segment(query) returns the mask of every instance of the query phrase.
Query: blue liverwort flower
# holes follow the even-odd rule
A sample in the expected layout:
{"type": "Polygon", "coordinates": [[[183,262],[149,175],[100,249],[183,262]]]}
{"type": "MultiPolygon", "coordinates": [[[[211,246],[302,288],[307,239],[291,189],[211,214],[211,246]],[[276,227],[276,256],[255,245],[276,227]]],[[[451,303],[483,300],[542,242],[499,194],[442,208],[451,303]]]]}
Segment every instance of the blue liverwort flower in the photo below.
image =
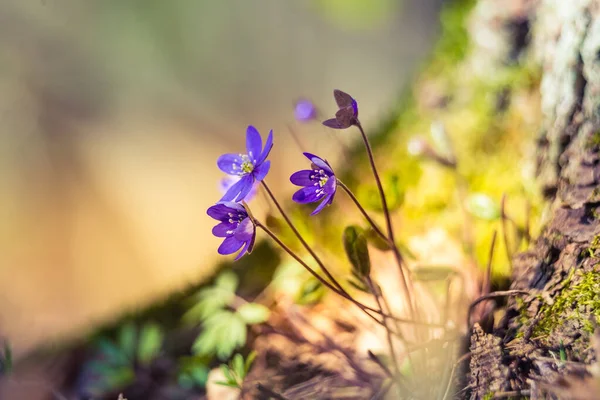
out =
{"type": "MultiPolygon", "coordinates": [[[[235,184],[242,178],[238,176],[226,175],[219,183],[219,189],[224,196],[230,188],[235,184]]],[[[257,194],[258,189],[257,184],[254,184],[251,190],[245,198],[247,202],[251,201],[257,194]]]]}
{"type": "Polygon", "coordinates": [[[339,109],[336,113],[335,118],[329,119],[323,122],[324,125],[334,129],[344,129],[358,124],[358,106],[356,100],[346,93],[336,89],[334,92],[334,97],[339,109]]]}
{"type": "Polygon", "coordinates": [[[262,147],[262,140],[260,134],[254,126],[248,126],[246,136],[246,140],[247,154],[225,154],[219,157],[217,164],[220,169],[227,174],[240,177],[239,181],[230,187],[220,201],[234,201],[238,202],[245,199],[252,189],[254,184],[264,179],[270,168],[270,161],[265,160],[273,146],[273,134],[272,129],[269,133],[264,149],[262,147]]]}
{"type": "Polygon", "coordinates": [[[236,258],[236,261],[246,253],[251,253],[255,242],[256,230],[255,226],[244,207],[238,203],[230,202],[219,202],[207,210],[207,215],[221,222],[213,228],[212,232],[214,236],[225,238],[218,249],[218,253],[222,255],[226,255],[234,253],[243,248],[236,258]]]}
{"type": "Polygon", "coordinates": [[[295,107],[295,117],[297,121],[304,122],[309,122],[312,120],[316,119],[317,115],[317,109],[311,101],[305,99],[301,99],[296,102],[295,107]]]}
{"type": "Polygon", "coordinates": [[[328,162],[318,156],[308,153],[303,153],[312,163],[311,170],[301,170],[291,175],[290,180],[294,185],[301,186],[305,186],[293,195],[292,199],[296,202],[301,204],[310,203],[322,200],[318,207],[310,215],[317,214],[326,206],[332,203],[337,187],[337,181],[334,173],[328,162]]]}

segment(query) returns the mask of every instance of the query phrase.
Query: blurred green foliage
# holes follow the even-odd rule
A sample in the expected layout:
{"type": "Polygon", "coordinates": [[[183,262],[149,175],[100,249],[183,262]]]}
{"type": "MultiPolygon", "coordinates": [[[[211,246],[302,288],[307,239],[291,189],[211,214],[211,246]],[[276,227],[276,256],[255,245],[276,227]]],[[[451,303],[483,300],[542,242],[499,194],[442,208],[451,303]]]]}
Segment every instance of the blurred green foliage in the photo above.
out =
{"type": "Polygon", "coordinates": [[[216,383],[225,386],[233,387],[241,389],[243,382],[249,371],[257,355],[258,354],[252,350],[245,360],[241,354],[236,354],[228,364],[221,364],[220,368],[226,380],[224,381],[217,381],[216,383]]]}
{"type": "Polygon", "coordinates": [[[239,285],[239,281],[236,275],[230,271],[225,271],[219,275],[212,286],[205,287],[192,297],[194,304],[183,316],[183,321],[187,323],[200,323],[202,329],[192,346],[192,350],[196,355],[209,357],[215,356],[222,360],[229,358],[234,350],[245,345],[247,337],[247,326],[263,323],[269,318],[270,312],[268,308],[258,303],[249,303],[238,297],[235,293],[239,285]]]}
{"type": "Polygon", "coordinates": [[[139,329],[134,322],[127,322],[120,327],[115,341],[103,335],[94,342],[98,352],[98,357],[88,363],[87,370],[91,377],[87,390],[92,394],[99,396],[110,391],[125,387],[135,380],[137,368],[149,368],[151,363],[159,356],[162,346],[164,335],[162,330],[157,324],[150,322],[143,324],[139,329]]]}

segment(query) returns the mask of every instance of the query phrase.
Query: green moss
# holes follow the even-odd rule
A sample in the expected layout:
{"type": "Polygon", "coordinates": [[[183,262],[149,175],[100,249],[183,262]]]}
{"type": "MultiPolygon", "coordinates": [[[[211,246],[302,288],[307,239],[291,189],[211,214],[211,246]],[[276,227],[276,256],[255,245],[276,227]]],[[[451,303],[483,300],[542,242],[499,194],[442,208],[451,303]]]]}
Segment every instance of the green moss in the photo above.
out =
{"type": "Polygon", "coordinates": [[[588,150],[590,150],[600,148],[600,131],[596,131],[588,137],[584,147],[588,150]]]}
{"type": "Polygon", "coordinates": [[[567,321],[578,320],[585,332],[593,333],[594,329],[592,324],[589,320],[590,314],[594,315],[596,319],[600,318],[600,273],[594,271],[583,273],[579,271],[568,277],[564,285],[564,289],[554,299],[554,304],[543,306],[540,311],[541,317],[534,330],[534,336],[547,336],[553,333],[567,321]],[[571,279],[577,282],[574,286],[570,286],[571,279]]]}
{"type": "Polygon", "coordinates": [[[587,250],[589,257],[597,257],[597,253],[600,248],[600,235],[596,235],[592,241],[590,245],[587,250]]]}

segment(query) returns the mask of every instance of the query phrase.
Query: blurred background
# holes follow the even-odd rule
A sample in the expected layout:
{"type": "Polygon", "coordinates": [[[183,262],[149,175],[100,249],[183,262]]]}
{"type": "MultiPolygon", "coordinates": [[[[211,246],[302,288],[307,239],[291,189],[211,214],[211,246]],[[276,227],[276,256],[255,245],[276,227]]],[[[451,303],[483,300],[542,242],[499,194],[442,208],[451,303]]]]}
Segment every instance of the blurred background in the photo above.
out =
{"type": "Polygon", "coordinates": [[[218,240],[209,234],[214,222],[204,212],[220,197],[216,159],[222,153],[244,150],[246,125],[253,124],[264,134],[274,128],[276,149],[272,153],[273,166],[269,180],[280,196],[291,194],[288,175],[305,163],[289,130],[293,130],[305,148],[335,161],[342,143],[358,136],[324,129],[320,124],[302,125],[293,120],[293,102],[300,97],[312,99],[326,116],[336,110],[331,90],[339,87],[359,100],[361,119],[369,132],[395,102],[420,60],[427,54],[437,30],[437,14],[443,0],[174,0],[0,0],[0,277],[0,334],[7,336],[18,353],[44,341],[76,335],[128,309],[139,307],[208,276],[216,265],[218,240]]]}

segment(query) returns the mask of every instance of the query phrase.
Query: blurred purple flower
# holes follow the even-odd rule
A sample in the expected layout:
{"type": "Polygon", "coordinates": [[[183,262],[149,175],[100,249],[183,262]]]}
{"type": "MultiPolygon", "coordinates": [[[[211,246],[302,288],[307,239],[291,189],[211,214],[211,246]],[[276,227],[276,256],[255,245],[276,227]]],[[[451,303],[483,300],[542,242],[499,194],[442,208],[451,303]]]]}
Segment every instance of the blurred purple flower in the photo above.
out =
{"type": "Polygon", "coordinates": [[[249,125],[247,129],[246,140],[247,154],[236,154],[230,153],[220,156],[217,162],[218,167],[227,174],[241,177],[238,181],[230,187],[220,201],[234,201],[238,202],[245,199],[252,189],[255,183],[264,179],[270,168],[270,161],[265,160],[273,146],[273,134],[272,129],[269,133],[264,149],[262,147],[262,140],[260,134],[255,127],[249,125]]]}
{"type": "MultiPolygon", "coordinates": [[[[222,194],[225,195],[229,189],[241,179],[241,178],[237,176],[227,175],[219,182],[219,188],[222,194]]],[[[252,188],[249,193],[245,197],[245,201],[250,202],[257,194],[258,189],[257,184],[253,184],[252,188]]]]}
{"type": "Polygon", "coordinates": [[[323,122],[323,125],[335,129],[344,129],[349,127],[358,123],[358,106],[356,100],[346,93],[336,89],[334,92],[334,97],[339,109],[336,113],[335,118],[329,119],[323,122]]]}
{"type": "Polygon", "coordinates": [[[212,234],[217,237],[225,238],[218,249],[218,253],[222,255],[226,255],[234,253],[241,249],[235,260],[239,259],[246,253],[251,253],[254,245],[256,233],[255,225],[249,217],[247,212],[243,206],[237,203],[231,202],[220,202],[206,210],[207,214],[211,217],[221,222],[212,229],[212,234]]]}
{"type": "Polygon", "coordinates": [[[296,102],[295,107],[295,117],[297,121],[304,122],[309,122],[312,120],[316,119],[317,115],[317,109],[311,101],[305,99],[301,99],[296,102]]]}
{"type": "Polygon", "coordinates": [[[315,155],[308,153],[303,153],[312,163],[311,170],[301,170],[291,175],[290,180],[294,185],[301,186],[305,186],[293,195],[292,199],[296,202],[301,204],[310,203],[322,200],[319,205],[310,215],[314,215],[322,211],[324,207],[332,203],[337,187],[337,181],[334,173],[327,161],[315,155]]]}

